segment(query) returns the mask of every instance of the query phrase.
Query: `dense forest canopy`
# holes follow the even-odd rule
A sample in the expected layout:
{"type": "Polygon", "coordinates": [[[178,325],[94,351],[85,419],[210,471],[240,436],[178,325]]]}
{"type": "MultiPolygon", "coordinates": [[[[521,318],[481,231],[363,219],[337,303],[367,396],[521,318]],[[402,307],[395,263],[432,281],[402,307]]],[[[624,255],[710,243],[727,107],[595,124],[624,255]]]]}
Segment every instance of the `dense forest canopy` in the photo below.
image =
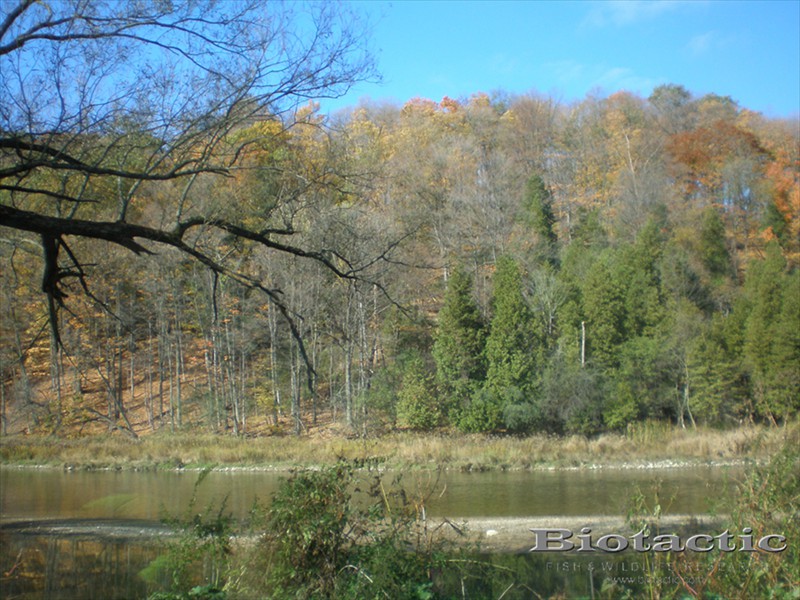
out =
{"type": "Polygon", "coordinates": [[[800,131],[797,120],[767,118],[720,94],[697,97],[679,84],[661,85],[647,99],[625,91],[566,103],[539,94],[476,93],[469,98],[414,99],[401,106],[368,102],[334,116],[321,115],[313,101],[375,74],[356,29],[338,5],[312,4],[308,13],[295,14],[296,4],[267,14],[259,3],[174,3],[107,5],[90,2],[43,4],[23,1],[0,22],[0,390],[3,432],[118,429],[135,436],[147,430],[196,426],[242,434],[289,416],[295,431],[331,419],[363,432],[395,426],[483,431],[597,433],[645,419],[724,426],[754,419],[779,424],[800,412],[800,131]]]}

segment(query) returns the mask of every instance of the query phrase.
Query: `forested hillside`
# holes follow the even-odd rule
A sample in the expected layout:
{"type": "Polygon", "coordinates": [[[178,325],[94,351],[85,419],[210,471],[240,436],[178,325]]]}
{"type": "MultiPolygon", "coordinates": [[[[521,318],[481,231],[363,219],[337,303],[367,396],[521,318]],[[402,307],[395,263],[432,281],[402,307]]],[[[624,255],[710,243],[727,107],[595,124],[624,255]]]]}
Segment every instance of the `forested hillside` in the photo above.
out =
{"type": "Polygon", "coordinates": [[[3,434],[25,431],[73,434],[118,429],[135,436],[160,429],[197,427],[240,435],[281,425],[297,432],[334,421],[361,433],[402,428],[593,434],[647,419],[725,426],[752,420],[779,424],[800,412],[800,131],[797,121],[767,118],[722,95],[695,96],[680,85],[662,85],[646,99],[624,91],[567,104],[543,95],[475,94],[468,98],[416,99],[401,106],[371,102],[329,117],[307,102],[282,112],[255,105],[253,87],[233,104],[242,117],[199,137],[189,124],[177,144],[177,119],[159,129],[147,120],[112,121],[40,140],[31,124],[6,122],[0,135],[0,362],[3,434]],[[95,165],[92,171],[75,171],[72,161],[95,165]],[[165,135],[175,144],[167,158],[165,135]]]}

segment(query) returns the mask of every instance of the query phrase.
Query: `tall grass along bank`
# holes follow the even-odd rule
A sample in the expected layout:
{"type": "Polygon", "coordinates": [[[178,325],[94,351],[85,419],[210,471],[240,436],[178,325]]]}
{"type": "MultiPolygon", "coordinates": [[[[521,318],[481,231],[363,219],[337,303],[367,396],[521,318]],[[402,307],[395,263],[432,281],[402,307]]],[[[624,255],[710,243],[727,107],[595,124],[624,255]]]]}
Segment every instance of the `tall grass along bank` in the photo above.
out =
{"type": "Polygon", "coordinates": [[[387,468],[439,468],[470,471],[555,469],[612,467],[617,468],[675,467],[699,464],[733,464],[766,460],[798,424],[780,428],[746,427],[724,431],[709,429],[692,430],[645,424],[632,428],[625,434],[606,434],[593,438],[575,435],[564,437],[537,435],[522,437],[475,434],[424,434],[397,432],[374,438],[362,438],[324,433],[296,436],[235,437],[195,432],[166,435],[155,434],[136,440],[121,436],[105,436],[69,439],[33,436],[0,437],[0,460],[4,465],[61,467],[71,469],[140,469],[235,468],[274,470],[333,464],[340,459],[382,457],[387,468]]]}

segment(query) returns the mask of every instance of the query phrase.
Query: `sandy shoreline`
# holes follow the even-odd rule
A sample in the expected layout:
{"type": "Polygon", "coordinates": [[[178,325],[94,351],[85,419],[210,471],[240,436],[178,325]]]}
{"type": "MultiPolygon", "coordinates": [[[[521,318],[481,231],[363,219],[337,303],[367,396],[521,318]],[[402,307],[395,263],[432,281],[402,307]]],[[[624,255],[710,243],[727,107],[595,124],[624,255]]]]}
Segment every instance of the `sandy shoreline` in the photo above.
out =
{"type": "MultiPolygon", "coordinates": [[[[594,538],[610,533],[629,535],[634,533],[623,516],[607,515],[557,516],[510,517],[479,517],[446,519],[433,517],[427,521],[428,531],[434,536],[441,536],[457,544],[476,544],[481,551],[489,553],[519,553],[528,552],[534,543],[534,536],[530,529],[567,529],[577,534],[585,527],[589,527],[594,538]]],[[[0,523],[0,532],[16,535],[119,539],[139,539],[169,537],[177,532],[161,523],[147,520],[85,519],[36,519],[32,520],[11,520],[0,523]]],[[[668,515],[659,517],[659,525],[662,530],[676,531],[689,530],[693,533],[715,531],[724,525],[724,516],[696,515],[668,515]]]]}
{"type": "MultiPolygon", "coordinates": [[[[478,543],[481,549],[490,553],[516,553],[529,551],[534,542],[534,536],[530,529],[567,529],[578,535],[583,527],[589,527],[594,539],[609,533],[628,535],[635,533],[624,516],[606,515],[578,516],[496,517],[460,519],[431,519],[429,527],[441,533],[451,540],[478,543]]],[[[664,531],[676,531],[686,530],[696,533],[712,531],[724,526],[725,519],[723,515],[690,515],[662,515],[658,521],[659,528],[664,531]]]]}
{"type": "MultiPolygon", "coordinates": [[[[449,465],[421,463],[415,463],[411,465],[398,465],[380,466],[376,469],[381,472],[400,472],[409,470],[455,472],[564,472],[587,471],[674,470],[700,468],[733,468],[763,465],[766,461],[753,458],[737,458],[735,459],[680,459],[588,462],[566,465],[531,465],[523,467],[466,468],[462,465],[449,465]]],[[[323,464],[300,465],[292,463],[284,463],[253,465],[235,465],[222,464],[199,466],[189,464],[167,467],[160,465],[143,465],[138,463],[109,465],[75,464],[66,462],[46,463],[35,463],[8,461],[0,461],[0,469],[33,470],[92,471],[144,471],[201,472],[209,470],[220,472],[268,472],[287,473],[318,470],[331,465],[323,464]]]]}

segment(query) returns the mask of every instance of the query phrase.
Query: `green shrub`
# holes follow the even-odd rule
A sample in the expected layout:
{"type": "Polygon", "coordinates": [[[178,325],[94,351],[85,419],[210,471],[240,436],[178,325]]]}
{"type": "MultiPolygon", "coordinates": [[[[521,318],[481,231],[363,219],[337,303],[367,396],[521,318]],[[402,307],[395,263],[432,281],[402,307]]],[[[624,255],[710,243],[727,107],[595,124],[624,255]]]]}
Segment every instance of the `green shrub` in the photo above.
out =
{"type": "Polygon", "coordinates": [[[469,404],[461,409],[456,416],[456,426],[463,432],[470,433],[489,432],[499,430],[503,423],[503,414],[502,397],[490,390],[485,388],[477,391],[473,396],[469,404]]]}
{"type": "Polygon", "coordinates": [[[403,377],[401,387],[398,393],[398,400],[396,408],[398,424],[402,427],[425,431],[433,429],[441,423],[442,415],[433,387],[432,378],[425,374],[421,361],[413,361],[408,367],[403,377]]]}
{"type": "Polygon", "coordinates": [[[427,599],[435,596],[432,574],[443,559],[442,544],[435,542],[418,516],[423,499],[415,503],[397,481],[387,484],[372,463],[341,462],[332,467],[295,473],[286,481],[275,495],[265,523],[265,531],[256,544],[244,554],[227,588],[236,597],[363,599],[367,598],[427,599]]]}

